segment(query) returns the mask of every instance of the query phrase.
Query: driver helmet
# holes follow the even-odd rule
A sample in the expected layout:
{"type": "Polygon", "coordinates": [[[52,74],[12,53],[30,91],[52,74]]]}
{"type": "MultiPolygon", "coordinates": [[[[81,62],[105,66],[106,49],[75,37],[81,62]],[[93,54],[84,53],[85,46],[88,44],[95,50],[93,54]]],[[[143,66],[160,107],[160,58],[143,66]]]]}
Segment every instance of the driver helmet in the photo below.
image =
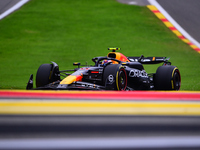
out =
{"type": "Polygon", "coordinates": [[[108,63],[113,61],[110,60],[103,60],[102,63],[102,65],[106,65],[108,63]]]}

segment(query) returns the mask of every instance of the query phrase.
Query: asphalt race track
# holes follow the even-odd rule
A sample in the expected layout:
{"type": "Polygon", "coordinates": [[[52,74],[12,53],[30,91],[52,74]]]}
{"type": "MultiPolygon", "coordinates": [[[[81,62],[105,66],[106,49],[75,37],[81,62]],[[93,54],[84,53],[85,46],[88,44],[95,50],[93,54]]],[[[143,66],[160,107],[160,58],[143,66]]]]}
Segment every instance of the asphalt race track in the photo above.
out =
{"type": "Polygon", "coordinates": [[[19,2],[21,0],[0,0],[0,14],[4,13],[6,11],[19,2]]]}
{"type": "Polygon", "coordinates": [[[157,0],[157,1],[168,13],[180,26],[190,34],[194,39],[200,43],[200,33],[199,35],[200,27],[200,18],[199,20],[200,14],[200,1],[198,0],[190,0],[192,1],[184,0],[157,0]]]}
{"type": "Polygon", "coordinates": [[[89,149],[200,149],[200,92],[161,92],[135,91],[131,92],[103,91],[24,91],[0,90],[0,149],[89,149]]]}

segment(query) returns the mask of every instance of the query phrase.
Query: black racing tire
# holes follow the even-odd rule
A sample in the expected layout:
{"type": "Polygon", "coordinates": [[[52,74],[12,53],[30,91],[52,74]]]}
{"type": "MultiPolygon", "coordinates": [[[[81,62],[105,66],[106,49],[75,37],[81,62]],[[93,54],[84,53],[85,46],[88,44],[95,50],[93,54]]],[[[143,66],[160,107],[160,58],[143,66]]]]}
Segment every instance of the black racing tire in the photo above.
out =
{"type": "Polygon", "coordinates": [[[110,87],[105,87],[107,88],[105,89],[112,90],[116,90],[121,91],[126,90],[127,84],[127,75],[126,71],[122,65],[118,64],[111,64],[109,65],[104,68],[103,77],[103,84],[106,86],[106,82],[110,79],[108,79],[109,77],[113,78],[112,81],[113,79],[113,84],[111,84],[112,86],[110,87]]]}
{"type": "Polygon", "coordinates": [[[53,65],[51,64],[42,64],[38,69],[36,76],[36,87],[42,87],[50,83],[50,79],[52,71],[52,69],[53,65]]]}
{"type": "Polygon", "coordinates": [[[154,81],[154,85],[156,90],[180,90],[181,82],[181,76],[178,68],[174,66],[168,65],[164,66],[162,66],[158,67],[158,68],[155,75],[154,81]]]}

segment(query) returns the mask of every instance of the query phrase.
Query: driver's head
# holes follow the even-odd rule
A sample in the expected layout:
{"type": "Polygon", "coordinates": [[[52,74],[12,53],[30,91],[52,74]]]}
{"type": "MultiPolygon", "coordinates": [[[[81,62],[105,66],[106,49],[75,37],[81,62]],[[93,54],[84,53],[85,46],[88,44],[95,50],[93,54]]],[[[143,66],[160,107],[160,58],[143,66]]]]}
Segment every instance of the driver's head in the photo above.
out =
{"type": "Polygon", "coordinates": [[[102,63],[102,65],[106,65],[108,63],[113,61],[110,60],[103,60],[102,63]]]}

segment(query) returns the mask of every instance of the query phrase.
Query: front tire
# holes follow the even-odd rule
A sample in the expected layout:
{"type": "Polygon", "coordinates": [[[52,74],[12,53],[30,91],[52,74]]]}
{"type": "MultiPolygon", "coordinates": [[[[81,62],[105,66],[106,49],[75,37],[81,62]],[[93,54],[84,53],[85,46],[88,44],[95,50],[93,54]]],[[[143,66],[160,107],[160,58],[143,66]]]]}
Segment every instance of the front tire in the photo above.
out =
{"type": "Polygon", "coordinates": [[[126,90],[127,84],[127,75],[125,70],[123,66],[119,64],[111,64],[107,66],[106,66],[104,70],[103,77],[103,83],[105,86],[107,90],[115,90],[122,91],[126,90]]]}
{"type": "Polygon", "coordinates": [[[36,76],[36,87],[42,87],[50,83],[50,76],[51,78],[52,69],[53,65],[51,64],[42,64],[38,69],[36,76]]]}
{"type": "Polygon", "coordinates": [[[181,82],[181,76],[178,68],[174,66],[168,65],[164,66],[161,66],[157,69],[154,80],[154,85],[156,90],[180,90],[181,82]]]}

